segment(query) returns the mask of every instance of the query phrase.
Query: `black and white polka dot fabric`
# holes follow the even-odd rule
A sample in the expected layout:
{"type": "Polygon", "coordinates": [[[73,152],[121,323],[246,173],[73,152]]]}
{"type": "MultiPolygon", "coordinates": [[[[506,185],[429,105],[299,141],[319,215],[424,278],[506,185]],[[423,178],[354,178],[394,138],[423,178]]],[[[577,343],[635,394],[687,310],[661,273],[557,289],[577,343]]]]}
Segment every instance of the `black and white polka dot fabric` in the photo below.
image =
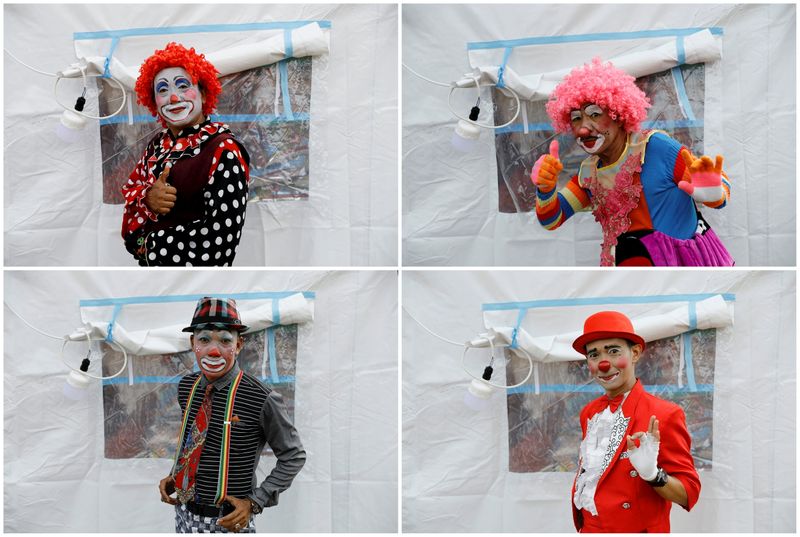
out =
{"type": "MultiPolygon", "coordinates": [[[[185,505],[180,504],[175,506],[175,510],[176,514],[175,519],[176,533],[212,533],[216,532],[223,533],[231,533],[225,528],[217,523],[218,518],[201,516],[192,513],[187,509],[185,505]]],[[[254,522],[254,517],[251,515],[247,526],[240,529],[237,533],[256,533],[254,522]]]]}
{"type": "Polygon", "coordinates": [[[212,172],[203,193],[204,205],[204,217],[186,224],[149,233],[146,240],[146,261],[149,266],[230,266],[233,261],[245,221],[248,190],[246,165],[237,144],[229,138],[218,144],[212,164],[212,172]]]}

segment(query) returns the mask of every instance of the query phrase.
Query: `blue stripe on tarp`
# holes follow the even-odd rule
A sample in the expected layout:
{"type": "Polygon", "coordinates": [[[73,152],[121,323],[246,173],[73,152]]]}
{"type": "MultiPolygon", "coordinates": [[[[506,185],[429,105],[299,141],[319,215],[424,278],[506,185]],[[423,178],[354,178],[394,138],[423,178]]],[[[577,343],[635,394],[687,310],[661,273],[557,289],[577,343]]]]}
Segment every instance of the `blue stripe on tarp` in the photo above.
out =
{"type": "Polygon", "coordinates": [[[269,363],[272,382],[276,382],[279,378],[277,367],[277,362],[275,338],[275,326],[267,328],[268,345],[269,363]]]}
{"type": "Polygon", "coordinates": [[[277,63],[280,71],[281,81],[282,105],[283,116],[290,120],[295,119],[292,111],[289,91],[288,82],[288,60],[283,60],[277,63]]]}
{"type": "MultiPolygon", "coordinates": [[[[222,298],[227,298],[237,300],[264,299],[284,298],[298,293],[300,291],[287,291],[283,292],[265,292],[231,293],[226,294],[212,293],[181,295],[151,296],[130,297],[95,299],[83,299],[79,301],[79,307],[97,307],[134,304],[169,303],[180,302],[189,302],[196,301],[203,297],[222,298]]],[[[311,299],[315,299],[315,292],[311,291],[302,291],[303,297],[311,299]]]]}
{"type": "Polygon", "coordinates": [[[692,391],[697,391],[697,387],[694,373],[691,341],[691,337],[692,332],[686,332],[682,334],[684,353],[684,358],[686,370],[688,387],[692,391]]]}
{"type": "Polygon", "coordinates": [[[697,327],[697,321],[696,302],[693,301],[688,304],[689,310],[689,316],[690,330],[695,330],[697,327]]]}
{"type": "Polygon", "coordinates": [[[141,36],[163,35],[189,33],[212,32],[231,32],[280,29],[295,29],[315,22],[322,28],[328,29],[332,27],[331,21],[325,20],[307,20],[302,21],[267,22],[255,23],[176,26],[152,28],[135,28],[123,30],[113,30],[86,32],[76,32],[72,35],[74,40],[84,40],[141,36]]]}
{"type": "Polygon", "coordinates": [[[516,349],[518,345],[517,338],[519,329],[524,318],[527,312],[527,309],[520,309],[518,313],[517,321],[515,326],[512,332],[512,339],[509,348],[516,349]]]}
{"type": "Polygon", "coordinates": [[[503,57],[502,62],[498,70],[498,80],[496,86],[498,88],[504,88],[505,86],[504,80],[503,80],[505,68],[507,64],[508,59],[513,48],[506,48],[503,57]]]}
{"type": "Polygon", "coordinates": [[[675,84],[677,96],[688,121],[695,121],[696,119],[691,106],[688,96],[680,67],[675,67],[670,70],[675,84]]]}
{"type": "Polygon", "coordinates": [[[467,50],[475,50],[537,45],[557,44],[590,41],[606,41],[636,39],[664,37],[676,37],[689,35],[704,30],[710,30],[713,35],[724,35],[723,27],[713,27],[705,28],[694,28],[648,30],[629,32],[620,32],[549,36],[544,36],[505,40],[467,43],[467,50]]]}
{"type": "Polygon", "coordinates": [[[284,30],[284,38],[285,58],[289,58],[293,56],[292,31],[292,29],[288,28],[284,30]]]}
{"type": "MultiPolygon", "coordinates": [[[[538,386],[540,393],[596,393],[601,394],[605,391],[597,384],[582,385],[568,384],[547,384],[538,386]]],[[[650,393],[706,393],[713,392],[714,388],[713,384],[701,384],[695,386],[695,390],[687,387],[679,387],[675,385],[647,385],[643,387],[650,393]]],[[[532,384],[527,384],[506,390],[508,394],[535,393],[535,386],[532,384]]]]}
{"type": "MultiPolygon", "coordinates": [[[[156,384],[177,384],[183,376],[175,376],[171,377],[165,376],[136,376],[134,379],[134,384],[143,384],[147,383],[156,384]]],[[[270,381],[270,384],[289,384],[297,382],[295,376],[283,376],[274,378],[260,377],[260,380],[265,381],[270,381]]],[[[103,386],[122,384],[127,384],[128,380],[127,378],[116,377],[111,379],[103,379],[103,386]]]]}
{"type": "Polygon", "coordinates": [[[112,313],[112,317],[108,325],[107,331],[106,342],[113,342],[113,328],[116,322],[118,316],[122,308],[122,304],[116,304],[112,313]]]}
{"type": "Polygon", "coordinates": [[[272,323],[276,325],[280,323],[280,315],[279,304],[280,298],[276,298],[272,300],[272,323]]]}
{"type": "MultiPolygon", "coordinates": [[[[225,123],[242,122],[261,122],[265,123],[282,122],[309,121],[310,117],[308,113],[295,113],[292,118],[288,118],[282,115],[268,114],[210,114],[209,120],[225,123]]],[[[116,124],[128,122],[128,116],[122,117],[119,115],[107,118],[100,120],[100,125],[116,124]]],[[[155,117],[147,115],[137,115],[133,117],[133,123],[151,123],[155,124],[157,120],[155,117]]]]}
{"type": "Polygon", "coordinates": [[[104,69],[103,78],[110,78],[111,76],[109,68],[111,58],[116,48],[119,43],[119,39],[120,38],[116,37],[112,39],[110,49],[105,59],[104,65],[104,69]]]}
{"type": "Polygon", "coordinates": [[[536,308],[617,304],[643,304],[688,301],[698,301],[720,295],[727,301],[735,301],[735,294],[729,293],[704,293],[700,294],[687,294],[640,296],[596,297],[539,300],[520,302],[488,303],[482,304],[482,311],[489,311],[510,310],[524,308],[536,308]]]}
{"type": "Polygon", "coordinates": [[[677,60],[679,65],[683,65],[685,62],[685,49],[684,36],[678,36],[676,40],[676,44],[677,60]]]}
{"type": "MultiPolygon", "coordinates": [[[[663,120],[653,121],[645,121],[641,123],[643,129],[652,129],[667,130],[681,128],[704,127],[703,120],[694,119],[663,120]]],[[[520,133],[524,133],[524,126],[516,123],[505,127],[494,130],[496,134],[520,133]]],[[[548,123],[532,123],[528,125],[528,131],[537,131],[554,132],[554,128],[548,123]]]]}

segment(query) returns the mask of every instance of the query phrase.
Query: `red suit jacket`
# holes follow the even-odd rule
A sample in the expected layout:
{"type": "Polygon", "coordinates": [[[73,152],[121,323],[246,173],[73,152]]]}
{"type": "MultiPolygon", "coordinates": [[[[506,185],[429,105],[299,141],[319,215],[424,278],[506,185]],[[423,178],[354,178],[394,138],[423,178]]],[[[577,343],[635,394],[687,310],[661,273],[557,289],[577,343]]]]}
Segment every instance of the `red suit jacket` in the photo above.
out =
{"type": "MultiPolygon", "coordinates": [[[[688,500],[687,511],[691,510],[698,498],[701,486],[690,452],[691,441],[683,410],[677,405],[654,396],[644,391],[642,383],[638,380],[622,406],[622,415],[615,424],[609,449],[613,454],[598,483],[594,499],[598,516],[576,509],[573,500],[572,507],[576,530],[635,533],[640,532],[670,532],[669,515],[672,503],[659,496],[652,487],[639,477],[628,458],[626,436],[639,431],[647,431],[650,418],[654,414],[659,421],[660,447],[658,457],[658,466],[664,469],[670,477],[679,479],[686,490],[688,500]],[[613,433],[624,428],[625,432],[621,435],[613,433]],[[584,517],[592,518],[584,522],[584,517]]],[[[586,405],[580,413],[580,422],[585,439],[588,420],[606,407],[604,395],[586,405]]],[[[575,487],[574,481],[571,495],[574,501],[575,487]]],[[[579,465],[578,474],[582,471],[579,465]]]]}

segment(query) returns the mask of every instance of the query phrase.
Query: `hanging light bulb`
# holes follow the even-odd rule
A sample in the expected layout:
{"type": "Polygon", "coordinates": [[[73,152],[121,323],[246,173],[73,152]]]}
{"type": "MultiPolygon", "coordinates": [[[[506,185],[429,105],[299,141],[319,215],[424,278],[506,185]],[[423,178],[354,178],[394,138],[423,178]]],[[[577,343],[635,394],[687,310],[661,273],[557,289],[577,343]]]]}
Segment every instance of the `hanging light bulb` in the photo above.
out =
{"type": "Polygon", "coordinates": [[[468,387],[463,399],[465,405],[476,411],[481,411],[488,407],[492,395],[494,391],[493,386],[489,383],[493,372],[492,363],[494,359],[493,355],[490,364],[485,368],[481,379],[474,378],[468,387]]]}
{"type": "Polygon", "coordinates": [[[476,124],[480,111],[478,104],[480,103],[480,97],[477,103],[471,110],[469,116],[469,121],[463,119],[459,119],[451,140],[453,147],[462,152],[468,152],[474,149],[480,136],[481,128],[476,124]]]}
{"type": "Polygon", "coordinates": [[[88,388],[92,382],[92,379],[84,373],[88,371],[90,364],[89,356],[91,352],[84,358],[79,369],[81,372],[73,370],[69,373],[63,386],[63,395],[69,399],[74,400],[81,400],[87,398],[88,394],[88,388]]]}
{"type": "MultiPolygon", "coordinates": [[[[81,115],[71,110],[64,110],[60,118],[60,122],[56,127],[56,134],[61,140],[67,143],[73,143],[79,140],[87,123],[86,119],[81,115]]],[[[79,112],[82,112],[86,102],[84,95],[77,99],[74,109],[79,112]]]]}

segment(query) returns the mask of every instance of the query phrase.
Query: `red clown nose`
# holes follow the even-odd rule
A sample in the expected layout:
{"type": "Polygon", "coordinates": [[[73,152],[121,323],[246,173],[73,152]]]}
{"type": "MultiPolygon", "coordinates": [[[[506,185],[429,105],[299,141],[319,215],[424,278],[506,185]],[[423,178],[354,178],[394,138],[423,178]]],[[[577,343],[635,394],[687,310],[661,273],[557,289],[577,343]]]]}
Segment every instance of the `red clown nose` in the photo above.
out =
{"type": "Polygon", "coordinates": [[[610,362],[608,361],[603,361],[598,364],[598,368],[602,373],[608,372],[611,366],[610,362]]]}

